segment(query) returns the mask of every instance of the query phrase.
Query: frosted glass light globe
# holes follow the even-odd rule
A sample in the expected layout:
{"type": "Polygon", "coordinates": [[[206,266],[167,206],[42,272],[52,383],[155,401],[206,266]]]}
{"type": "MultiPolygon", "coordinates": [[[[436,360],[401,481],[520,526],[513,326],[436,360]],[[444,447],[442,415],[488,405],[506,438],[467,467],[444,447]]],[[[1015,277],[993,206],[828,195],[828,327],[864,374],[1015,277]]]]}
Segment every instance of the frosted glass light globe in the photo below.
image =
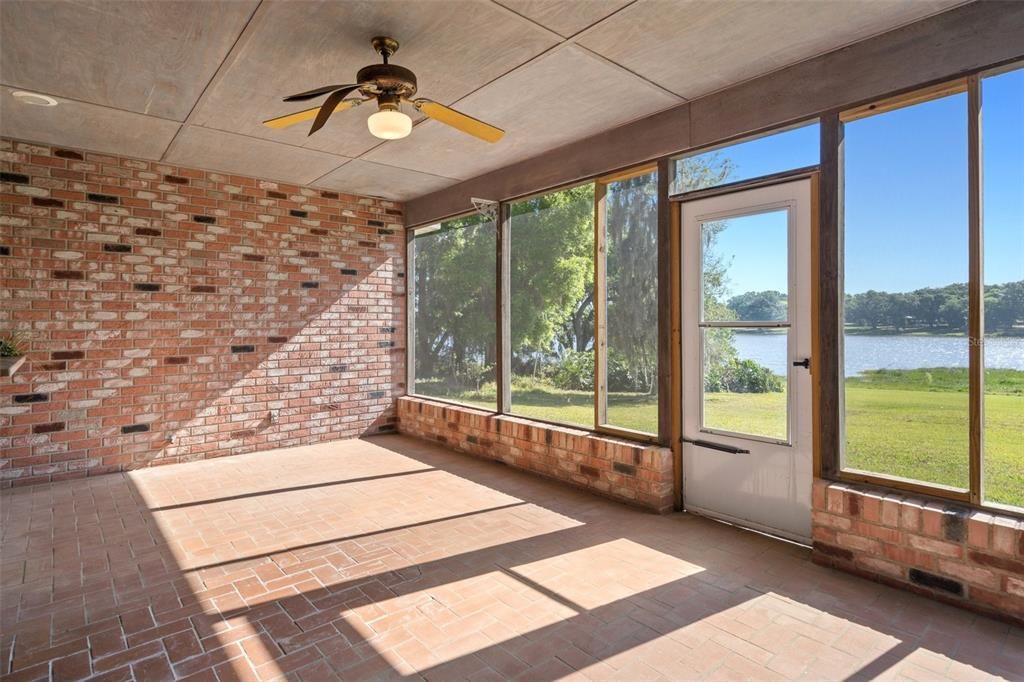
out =
{"type": "Polygon", "coordinates": [[[367,119],[368,128],[372,135],[379,138],[389,140],[400,139],[410,135],[412,128],[412,121],[410,117],[401,111],[391,110],[382,110],[374,113],[367,119]]]}

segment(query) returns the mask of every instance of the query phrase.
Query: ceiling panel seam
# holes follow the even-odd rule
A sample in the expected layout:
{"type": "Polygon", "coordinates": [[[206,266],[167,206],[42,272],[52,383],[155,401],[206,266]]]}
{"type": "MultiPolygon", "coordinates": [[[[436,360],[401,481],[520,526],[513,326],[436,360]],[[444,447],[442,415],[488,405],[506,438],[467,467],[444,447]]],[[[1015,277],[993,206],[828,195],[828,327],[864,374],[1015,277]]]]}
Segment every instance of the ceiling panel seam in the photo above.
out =
{"type": "MultiPolygon", "coordinates": [[[[359,161],[375,165],[381,167],[403,171],[450,181],[454,183],[460,182],[459,178],[453,178],[446,176],[426,172],[400,166],[396,166],[376,161],[360,158],[359,161]]],[[[329,172],[322,175],[310,183],[310,186],[314,186],[329,175],[356,159],[348,159],[345,164],[342,164],[329,172]]]]}
{"type": "Polygon", "coordinates": [[[264,6],[263,0],[259,0],[255,6],[230,47],[226,52],[219,65],[205,85],[176,133],[162,153],[160,160],[165,160],[178,139],[181,133],[189,123],[199,106],[204,100],[212,85],[221,78],[229,61],[233,62],[236,58],[242,42],[258,13],[260,13],[264,6]]]}
{"type": "Polygon", "coordinates": [[[687,98],[647,78],[614,60],[607,57],[575,41],[575,39],[571,39],[566,42],[588,53],[596,58],[653,87],[660,91],[677,99],[682,103],[689,101],[687,98]]]}

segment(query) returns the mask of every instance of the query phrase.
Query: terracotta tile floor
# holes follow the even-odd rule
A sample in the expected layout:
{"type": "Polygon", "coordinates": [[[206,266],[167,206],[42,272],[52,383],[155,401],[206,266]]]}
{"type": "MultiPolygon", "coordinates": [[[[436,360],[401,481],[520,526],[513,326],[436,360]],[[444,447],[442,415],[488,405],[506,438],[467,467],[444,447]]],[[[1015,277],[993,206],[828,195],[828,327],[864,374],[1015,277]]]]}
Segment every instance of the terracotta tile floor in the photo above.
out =
{"type": "Polygon", "coordinates": [[[428,679],[814,679],[880,678],[918,680],[1024,678],[1024,631],[811,564],[802,548],[687,515],[655,517],[505,468],[402,437],[389,436],[216,460],[6,492],[3,496],[3,669],[13,679],[173,679],[373,679],[423,676],[428,679]]]}

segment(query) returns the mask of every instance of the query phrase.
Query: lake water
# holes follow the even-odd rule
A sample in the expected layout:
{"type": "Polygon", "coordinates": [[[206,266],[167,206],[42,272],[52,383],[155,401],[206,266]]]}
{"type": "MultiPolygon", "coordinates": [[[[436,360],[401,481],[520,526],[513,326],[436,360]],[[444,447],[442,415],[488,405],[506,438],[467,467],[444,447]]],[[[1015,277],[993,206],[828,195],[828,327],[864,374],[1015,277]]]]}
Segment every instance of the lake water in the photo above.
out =
{"type": "MultiPolygon", "coordinates": [[[[907,336],[893,335],[885,336],[853,335],[845,338],[845,376],[853,376],[867,369],[910,369],[930,367],[968,367],[968,344],[966,338],[927,336],[907,336]]],[[[735,345],[740,357],[752,359],[778,374],[786,374],[786,336],[782,334],[735,333],[735,345]]],[[[1024,338],[993,338],[985,339],[985,364],[987,368],[1014,369],[1024,371],[1024,338]]]]}

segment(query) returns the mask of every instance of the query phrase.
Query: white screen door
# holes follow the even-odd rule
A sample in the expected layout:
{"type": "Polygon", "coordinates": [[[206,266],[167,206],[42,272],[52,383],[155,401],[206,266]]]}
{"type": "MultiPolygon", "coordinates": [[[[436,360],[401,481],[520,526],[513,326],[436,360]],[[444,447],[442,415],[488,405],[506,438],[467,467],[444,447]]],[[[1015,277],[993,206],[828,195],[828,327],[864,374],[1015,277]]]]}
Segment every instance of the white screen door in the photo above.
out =
{"type": "Polygon", "coordinates": [[[809,541],[811,525],[812,456],[810,293],[811,180],[806,178],[683,202],[681,213],[682,244],[683,490],[686,509],[800,541],[809,541]]]}

